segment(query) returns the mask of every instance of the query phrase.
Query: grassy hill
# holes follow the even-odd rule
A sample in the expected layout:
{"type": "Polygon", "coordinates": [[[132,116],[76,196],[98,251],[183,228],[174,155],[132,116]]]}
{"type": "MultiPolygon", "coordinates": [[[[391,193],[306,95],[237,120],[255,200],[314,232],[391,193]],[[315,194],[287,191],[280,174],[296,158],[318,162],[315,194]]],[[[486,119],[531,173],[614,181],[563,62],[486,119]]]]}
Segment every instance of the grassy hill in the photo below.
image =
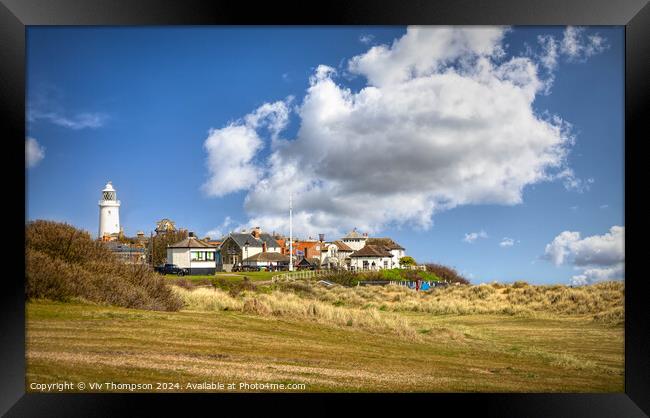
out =
{"type": "Polygon", "coordinates": [[[353,326],[338,326],[298,317],[253,314],[229,310],[161,312],[79,304],[38,301],[27,304],[27,383],[67,381],[138,383],[179,382],[182,391],[193,391],[184,386],[189,382],[305,383],[305,391],[408,391],[569,392],[623,392],[623,328],[575,318],[543,319],[498,315],[429,315],[421,313],[402,314],[416,326],[419,338],[415,339],[382,330],[353,326]]]}
{"type": "Polygon", "coordinates": [[[491,290],[478,286],[458,287],[418,293],[405,288],[327,288],[307,283],[260,285],[252,283],[227,290],[174,287],[174,292],[184,303],[180,312],[158,312],[96,305],[35,300],[27,305],[27,382],[84,381],[112,381],[124,383],[179,382],[181,391],[193,391],[184,387],[189,382],[305,383],[305,391],[410,391],[619,392],[623,390],[624,350],[623,327],[617,315],[602,315],[622,304],[622,284],[617,283],[581,288],[490,285],[491,290]],[[447,297],[443,305],[437,299],[447,297]]]}

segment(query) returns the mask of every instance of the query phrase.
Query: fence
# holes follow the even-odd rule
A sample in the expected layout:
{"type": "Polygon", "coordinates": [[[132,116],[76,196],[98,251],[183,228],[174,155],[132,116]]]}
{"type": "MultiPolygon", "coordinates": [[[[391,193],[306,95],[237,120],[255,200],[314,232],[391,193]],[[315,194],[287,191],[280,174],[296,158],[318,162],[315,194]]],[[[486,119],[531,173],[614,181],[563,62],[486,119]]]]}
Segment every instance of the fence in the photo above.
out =
{"type": "Polygon", "coordinates": [[[417,265],[413,266],[404,266],[401,268],[413,270],[417,270],[426,271],[426,266],[424,265],[417,265]]]}
{"type": "MultiPolygon", "coordinates": [[[[327,269],[323,269],[319,270],[307,270],[284,273],[272,276],[271,280],[272,282],[281,281],[293,281],[301,279],[308,279],[313,278],[318,276],[327,275],[332,273],[332,271],[327,269]]],[[[404,269],[417,270],[421,270],[426,271],[426,266],[422,265],[415,266],[405,266],[404,269]]],[[[370,273],[380,271],[380,269],[375,270],[354,270],[355,273],[363,274],[364,273],[370,273]]]]}
{"type": "Polygon", "coordinates": [[[299,271],[280,274],[271,277],[271,282],[284,281],[293,281],[299,279],[306,279],[313,278],[319,276],[330,274],[331,272],[327,270],[302,270],[304,271],[299,271]]]}

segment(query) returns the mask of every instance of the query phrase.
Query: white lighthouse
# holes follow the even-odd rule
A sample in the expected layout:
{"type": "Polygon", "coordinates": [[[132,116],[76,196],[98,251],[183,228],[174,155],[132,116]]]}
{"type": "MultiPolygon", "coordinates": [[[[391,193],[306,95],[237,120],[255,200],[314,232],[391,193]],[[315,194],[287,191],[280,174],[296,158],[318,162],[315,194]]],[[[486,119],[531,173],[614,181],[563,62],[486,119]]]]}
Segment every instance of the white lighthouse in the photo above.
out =
{"type": "Polygon", "coordinates": [[[106,236],[120,233],[119,213],[120,201],[117,200],[116,196],[116,192],[110,180],[102,191],[102,198],[99,202],[99,231],[98,238],[102,239],[106,236]]]}

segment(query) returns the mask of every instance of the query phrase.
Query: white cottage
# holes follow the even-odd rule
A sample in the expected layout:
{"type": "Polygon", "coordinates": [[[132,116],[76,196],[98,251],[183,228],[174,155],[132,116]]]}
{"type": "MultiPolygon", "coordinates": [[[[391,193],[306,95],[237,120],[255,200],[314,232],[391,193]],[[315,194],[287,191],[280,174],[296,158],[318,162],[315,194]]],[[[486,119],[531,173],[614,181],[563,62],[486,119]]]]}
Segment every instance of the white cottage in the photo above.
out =
{"type": "Polygon", "coordinates": [[[333,242],[324,244],[321,248],[321,265],[327,268],[340,268],[349,269],[351,261],[350,255],[355,251],[342,241],[335,241],[333,242]]]}
{"type": "Polygon", "coordinates": [[[207,275],[216,273],[216,256],[217,248],[198,239],[191,234],[188,238],[168,246],[167,249],[167,263],[175,264],[179,267],[187,269],[190,275],[207,275]]]}
{"type": "Polygon", "coordinates": [[[383,246],[387,250],[393,255],[393,263],[396,264],[394,267],[400,267],[399,260],[406,255],[404,247],[403,247],[394,241],[390,238],[368,238],[366,241],[366,245],[370,245],[383,246]]]}
{"type": "Polygon", "coordinates": [[[355,252],[350,255],[352,270],[371,270],[390,269],[398,266],[398,260],[394,260],[394,255],[382,245],[371,245],[367,244],[361,249],[355,252]]]}

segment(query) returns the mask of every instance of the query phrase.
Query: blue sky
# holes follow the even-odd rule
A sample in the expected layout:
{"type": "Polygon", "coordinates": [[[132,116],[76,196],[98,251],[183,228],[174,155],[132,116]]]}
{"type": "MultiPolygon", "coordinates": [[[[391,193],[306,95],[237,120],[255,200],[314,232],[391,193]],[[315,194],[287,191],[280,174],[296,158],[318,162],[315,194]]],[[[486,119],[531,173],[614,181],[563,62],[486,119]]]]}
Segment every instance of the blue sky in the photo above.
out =
{"type": "Polygon", "coordinates": [[[434,261],[453,266],[476,282],[526,280],[537,283],[563,283],[621,277],[615,267],[624,265],[623,243],[612,239],[614,226],[624,226],[624,40],[622,27],[515,27],[474,37],[453,29],[447,32],[409,31],[405,27],[73,28],[28,27],[27,35],[27,121],[28,152],[26,218],[64,221],[97,234],[99,190],[111,179],[122,202],[121,223],[128,235],[151,231],[163,216],[198,234],[224,232],[258,222],[263,229],[284,231],[285,183],[290,184],[296,196],[298,230],[306,236],[324,231],[331,240],[354,225],[376,236],[391,236],[419,261],[434,261]],[[530,151],[553,139],[565,151],[553,154],[560,166],[545,167],[539,154],[530,163],[539,165],[545,174],[525,170],[530,151]],[[531,110],[498,101],[503,79],[517,87],[513,101],[530,96],[531,110]],[[485,94],[472,95],[481,59],[493,64],[487,74],[496,84],[484,81],[485,94]],[[223,180],[227,167],[251,174],[248,183],[236,187],[223,180]],[[430,98],[426,94],[456,87],[471,89],[457,94],[446,109],[444,97],[430,98]],[[517,56],[537,66],[532,82],[524,66],[506,65],[517,56]],[[428,101],[440,123],[431,124],[426,103],[410,113],[408,106],[428,101]],[[510,145],[520,139],[531,143],[519,156],[510,145]],[[286,183],[280,167],[295,167],[297,173],[286,183]],[[512,166],[513,183],[498,167],[498,161],[512,166]],[[485,141],[486,132],[504,133],[504,141],[485,141]],[[406,191],[394,184],[437,183],[406,191]],[[440,171],[430,167],[439,155],[446,155],[440,171]],[[460,122],[448,109],[472,114],[460,122]],[[487,103],[497,103],[499,119],[495,120],[487,103]],[[479,169],[479,176],[464,178],[466,169],[479,169]],[[412,152],[402,154],[395,144],[403,142],[412,152]],[[420,94],[404,88],[422,82],[420,94]],[[332,96],[350,90],[343,103],[332,96]],[[259,116],[258,122],[245,122],[247,115],[259,116]],[[411,69],[411,76],[400,75],[404,65],[411,69]],[[370,163],[368,170],[347,169],[370,163]],[[550,133],[548,127],[562,127],[562,132],[550,133]],[[274,152],[279,158],[277,167],[272,165],[274,152]],[[374,93],[367,103],[363,91],[374,93]],[[597,258],[612,249],[614,256],[597,258]],[[453,119],[453,128],[440,130],[453,119]],[[404,138],[395,128],[404,125],[404,138]],[[411,142],[414,134],[424,142],[411,142]]]}

